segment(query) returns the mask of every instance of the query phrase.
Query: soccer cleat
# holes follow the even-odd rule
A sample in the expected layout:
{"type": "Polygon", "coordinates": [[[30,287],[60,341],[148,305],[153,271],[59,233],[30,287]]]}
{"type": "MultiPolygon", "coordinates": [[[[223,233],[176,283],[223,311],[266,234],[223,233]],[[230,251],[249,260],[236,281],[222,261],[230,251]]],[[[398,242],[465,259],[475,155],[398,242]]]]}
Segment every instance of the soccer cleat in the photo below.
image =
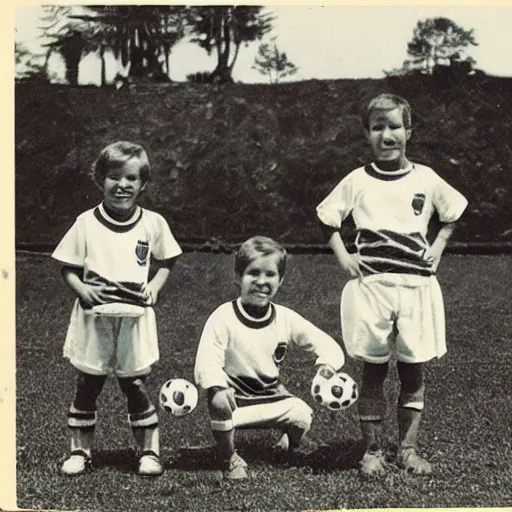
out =
{"type": "Polygon", "coordinates": [[[432,467],[430,463],[418,454],[414,448],[410,446],[410,448],[401,449],[397,456],[397,465],[401,468],[412,474],[419,475],[427,475],[432,473],[432,467]]]}
{"type": "Polygon", "coordinates": [[[277,442],[272,447],[274,452],[277,453],[281,454],[286,453],[290,450],[290,446],[289,437],[287,433],[285,432],[277,442]]]}
{"type": "Polygon", "coordinates": [[[360,472],[362,476],[366,478],[378,476],[382,475],[386,472],[387,466],[382,450],[378,450],[374,451],[366,451],[363,456],[360,462],[360,472]]]}
{"type": "Polygon", "coordinates": [[[155,452],[151,451],[144,451],[142,455],[139,460],[137,473],[141,476],[158,476],[162,474],[164,470],[159,457],[155,452]]]}
{"type": "Polygon", "coordinates": [[[68,476],[73,476],[81,474],[85,472],[91,468],[91,458],[89,454],[82,450],[75,450],[70,453],[70,456],[66,459],[62,465],[60,470],[61,474],[68,476]]]}
{"type": "Polygon", "coordinates": [[[222,465],[223,473],[223,478],[227,480],[237,481],[247,479],[249,476],[246,470],[247,464],[235,451],[230,458],[223,461],[222,465]]]}

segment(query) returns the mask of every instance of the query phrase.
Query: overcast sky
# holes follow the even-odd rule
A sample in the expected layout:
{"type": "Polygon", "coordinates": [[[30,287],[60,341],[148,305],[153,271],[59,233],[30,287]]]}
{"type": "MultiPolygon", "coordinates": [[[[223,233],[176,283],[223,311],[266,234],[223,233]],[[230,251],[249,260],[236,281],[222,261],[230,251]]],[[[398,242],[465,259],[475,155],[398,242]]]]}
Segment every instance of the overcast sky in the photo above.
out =
{"type": "MultiPolygon", "coordinates": [[[[383,78],[383,70],[390,70],[401,66],[406,56],[407,43],[412,39],[413,30],[418,20],[441,16],[449,18],[466,30],[473,29],[478,46],[469,48],[468,54],[476,60],[476,67],[490,74],[512,77],[512,5],[492,6],[442,6],[350,6],[346,5],[314,6],[287,5],[273,6],[268,3],[267,8],[273,11],[276,17],[273,32],[268,36],[276,36],[279,49],[286,52],[290,60],[300,69],[293,79],[383,78]]],[[[171,57],[171,78],[177,81],[185,80],[187,74],[197,71],[208,71],[214,68],[215,61],[196,45],[181,43],[173,49],[171,57]]],[[[15,19],[16,38],[29,44],[33,48],[37,47],[37,29],[40,6],[17,7],[15,19]]],[[[234,72],[235,79],[245,82],[263,82],[267,79],[251,68],[257,49],[257,43],[246,47],[242,47],[234,72]]],[[[89,77],[93,82],[100,72],[97,60],[91,58],[83,62],[81,73],[82,79],[89,77]]]]}

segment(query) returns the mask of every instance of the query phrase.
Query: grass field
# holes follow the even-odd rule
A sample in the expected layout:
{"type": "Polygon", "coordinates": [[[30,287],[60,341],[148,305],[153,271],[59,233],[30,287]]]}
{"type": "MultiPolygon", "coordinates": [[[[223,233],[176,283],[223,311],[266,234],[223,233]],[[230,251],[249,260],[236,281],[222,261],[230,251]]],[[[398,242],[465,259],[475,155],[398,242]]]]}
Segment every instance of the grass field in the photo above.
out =
{"type": "MultiPolygon", "coordinates": [[[[446,256],[438,273],[447,309],[448,355],[429,365],[427,399],[420,449],[435,465],[432,477],[413,477],[393,468],[386,477],[373,481],[361,481],[357,469],[361,446],[355,407],[333,418],[317,407],[313,426],[296,465],[272,459],[269,449],[277,434],[260,431],[239,432],[237,439],[239,451],[249,464],[253,479],[238,485],[226,484],[217,470],[204,400],[188,418],[176,419],[161,415],[161,445],[166,474],[155,480],[140,479],[133,472],[136,460],[122,394],[111,379],[100,397],[94,472],[71,479],[60,476],[57,470],[68,448],[66,417],[74,386],[74,372],[60,354],[73,299],[61,281],[58,267],[48,256],[17,254],[17,490],[19,507],[42,509],[79,509],[85,511],[289,511],[312,509],[412,507],[512,507],[512,289],[510,283],[512,256],[446,256]]],[[[160,384],[172,376],[191,379],[195,351],[203,323],[215,306],[233,297],[232,256],[189,252],[180,259],[157,308],[159,324],[161,360],[150,377],[149,388],[155,401],[160,384]]],[[[331,255],[293,255],[277,301],[292,307],[339,340],[338,296],[344,282],[331,255]]],[[[289,389],[313,405],[308,389],[314,372],[312,358],[292,352],[284,363],[283,378],[289,389]]],[[[397,389],[394,368],[387,382],[392,404],[396,401],[397,389]]],[[[353,361],[347,361],[345,371],[357,378],[359,367],[353,361]]],[[[395,419],[391,414],[386,435],[394,443],[395,419]]]]}

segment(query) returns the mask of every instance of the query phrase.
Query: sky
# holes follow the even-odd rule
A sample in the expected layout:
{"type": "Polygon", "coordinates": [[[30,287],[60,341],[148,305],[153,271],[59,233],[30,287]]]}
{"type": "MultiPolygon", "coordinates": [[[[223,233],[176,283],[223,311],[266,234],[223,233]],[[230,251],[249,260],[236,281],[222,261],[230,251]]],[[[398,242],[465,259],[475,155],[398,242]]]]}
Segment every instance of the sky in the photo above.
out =
{"type": "MultiPolygon", "coordinates": [[[[476,67],[491,75],[512,76],[512,5],[481,6],[461,5],[402,6],[298,5],[278,5],[266,4],[267,8],[275,14],[274,29],[265,39],[275,36],[277,45],[300,70],[292,80],[354,78],[382,78],[385,71],[400,67],[407,56],[406,52],[407,44],[413,37],[413,30],[419,20],[441,16],[449,18],[466,30],[473,29],[478,46],[469,48],[467,53],[476,60],[476,67]]],[[[170,61],[172,80],[185,82],[187,74],[199,71],[211,71],[215,65],[215,58],[209,58],[205,51],[195,45],[183,42],[174,47],[170,61]]],[[[15,17],[15,38],[36,51],[41,42],[37,37],[37,29],[41,7],[36,5],[16,8],[15,17]]],[[[259,43],[242,47],[233,73],[235,80],[247,83],[266,82],[267,78],[252,68],[259,43]]],[[[91,56],[83,60],[80,70],[80,82],[96,83],[99,79],[100,65],[98,59],[91,56]]],[[[56,57],[52,64],[56,70],[60,69],[56,57]]],[[[112,77],[115,73],[114,67],[108,67],[112,77]]]]}

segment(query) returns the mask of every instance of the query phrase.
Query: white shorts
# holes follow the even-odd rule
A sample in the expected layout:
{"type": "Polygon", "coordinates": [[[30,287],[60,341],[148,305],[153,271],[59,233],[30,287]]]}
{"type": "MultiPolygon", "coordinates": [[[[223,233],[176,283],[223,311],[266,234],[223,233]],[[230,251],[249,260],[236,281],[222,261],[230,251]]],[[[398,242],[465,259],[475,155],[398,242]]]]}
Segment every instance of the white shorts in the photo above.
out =
{"type": "Polygon", "coordinates": [[[110,317],[87,315],[76,299],[72,312],[63,351],[64,357],[68,358],[73,366],[86,373],[94,375],[106,375],[111,371],[120,377],[132,377],[149,373],[153,364],[159,360],[158,340],[155,314],[153,308],[147,306],[143,315],[139,317],[110,317]]]}
{"type": "Polygon", "coordinates": [[[347,352],[351,357],[370,363],[383,363],[388,361],[394,348],[398,362],[419,363],[443,356],[446,352],[444,305],[440,286],[435,276],[419,278],[413,275],[408,282],[407,276],[376,275],[349,281],[343,289],[340,306],[342,334],[347,352]]]}
{"type": "Polygon", "coordinates": [[[289,426],[295,426],[307,431],[310,427],[312,419],[312,409],[302,400],[296,397],[289,397],[278,401],[238,407],[233,412],[233,421],[234,427],[241,428],[276,428],[285,429],[289,426]]]}

